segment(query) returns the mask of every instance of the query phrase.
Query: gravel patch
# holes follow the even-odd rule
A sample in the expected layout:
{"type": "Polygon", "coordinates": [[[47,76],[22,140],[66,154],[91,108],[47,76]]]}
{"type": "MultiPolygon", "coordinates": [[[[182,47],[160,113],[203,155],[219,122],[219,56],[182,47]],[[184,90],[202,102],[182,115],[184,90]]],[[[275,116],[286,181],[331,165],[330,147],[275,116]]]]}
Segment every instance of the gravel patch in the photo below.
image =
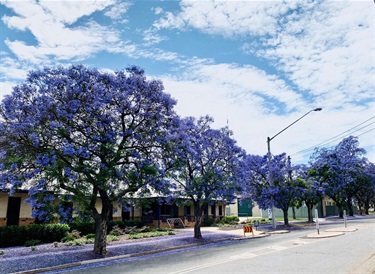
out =
{"type": "MultiPolygon", "coordinates": [[[[32,251],[30,247],[21,247],[3,248],[5,254],[0,256],[0,273],[11,273],[56,266],[90,260],[99,259],[93,253],[93,244],[89,244],[82,246],[66,246],[60,243],[58,248],[51,243],[36,246],[36,250],[32,251]]],[[[195,239],[191,230],[187,231],[181,230],[175,235],[162,236],[160,237],[114,242],[109,243],[107,247],[108,254],[106,258],[124,255],[134,256],[157,251],[162,250],[210,243],[216,241],[226,239],[230,240],[238,236],[234,234],[206,231],[202,231],[203,239],[195,239]]]]}

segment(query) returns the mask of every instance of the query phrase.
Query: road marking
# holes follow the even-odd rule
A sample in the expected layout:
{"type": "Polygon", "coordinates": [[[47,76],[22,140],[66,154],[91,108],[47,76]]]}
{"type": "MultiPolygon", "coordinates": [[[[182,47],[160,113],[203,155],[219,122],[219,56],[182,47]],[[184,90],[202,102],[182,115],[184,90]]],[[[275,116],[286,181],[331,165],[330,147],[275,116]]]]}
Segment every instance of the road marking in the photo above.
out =
{"type": "Polygon", "coordinates": [[[269,248],[276,250],[277,251],[281,251],[292,247],[281,246],[277,245],[276,246],[272,246],[269,248]]]}
{"type": "Polygon", "coordinates": [[[177,271],[167,273],[169,274],[184,274],[189,273],[209,267],[223,264],[231,262],[238,260],[247,259],[251,259],[256,257],[273,253],[303,245],[309,244],[315,241],[309,241],[297,239],[289,241],[283,242],[276,245],[265,247],[253,250],[253,251],[231,256],[227,259],[216,261],[211,262],[188,268],[179,270],[177,271]]]}

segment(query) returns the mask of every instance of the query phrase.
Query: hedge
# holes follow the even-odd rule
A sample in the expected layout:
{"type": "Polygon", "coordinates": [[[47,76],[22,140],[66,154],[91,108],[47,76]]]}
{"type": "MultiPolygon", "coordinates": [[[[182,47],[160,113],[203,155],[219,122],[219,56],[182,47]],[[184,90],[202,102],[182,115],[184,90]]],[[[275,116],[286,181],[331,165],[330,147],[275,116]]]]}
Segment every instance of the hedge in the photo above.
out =
{"type": "Polygon", "coordinates": [[[0,227],[0,247],[20,246],[24,245],[27,241],[34,240],[38,240],[42,243],[51,243],[56,241],[60,241],[62,238],[66,236],[70,229],[68,225],[64,224],[34,224],[26,226],[6,226],[0,227]]]}
{"type": "MultiPolygon", "coordinates": [[[[38,240],[42,243],[47,243],[58,242],[68,234],[71,230],[78,230],[82,236],[93,233],[95,233],[95,224],[92,222],[86,222],[76,221],[69,224],[34,224],[26,226],[4,226],[0,227],[0,247],[23,246],[27,242],[31,240],[38,240]]],[[[118,226],[122,229],[126,227],[136,226],[139,228],[143,226],[140,220],[125,220],[123,221],[110,221],[108,224],[108,232],[112,230],[114,226],[118,226]]]]}

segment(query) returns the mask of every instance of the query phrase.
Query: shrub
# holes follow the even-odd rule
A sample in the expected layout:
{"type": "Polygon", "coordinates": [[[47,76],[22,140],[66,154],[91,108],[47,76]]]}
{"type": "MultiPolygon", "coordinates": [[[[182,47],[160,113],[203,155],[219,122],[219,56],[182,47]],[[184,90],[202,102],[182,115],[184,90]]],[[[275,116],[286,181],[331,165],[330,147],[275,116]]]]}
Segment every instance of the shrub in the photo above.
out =
{"type": "Polygon", "coordinates": [[[205,226],[212,226],[215,222],[216,221],[212,218],[208,217],[204,217],[203,222],[202,220],[202,225],[205,226]]]}
{"type": "Polygon", "coordinates": [[[114,221],[115,220],[108,222],[108,231],[114,230],[112,229],[116,226],[117,226],[122,229],[124,229],[128,227],[134,227],[141,228],[142,226],[142,222],[139,220],[118,220],[114,221]]]}
{"type": "Polygon", "coordinates": [[[96,241],[94,240],[96,239],[92,238],[87,239],[86,237],[86,244],[92,244],[96,241]]]}
{"type": "Polygon", "coordinates": [[[75,237],[71,235],[68,235],[66,236],[61,239],[61,242],[67,243],[66,242],[74,241],[76,238],[75,237]]]}
{"type": "Polygon", "coordinates": [[[0,250],[0,255],[4,255],[5,254],[4,250],[0,250]]]}
{"type": "Polygon", "coordinates": [[[138,233],[130,233],[128,239],[139,239],[153,237],[164,236],[169,235],[173,235],[176,233],[171,230],[170,229],[162,231],[156,229],[150,232],[138,233]]]}
{"type": "Polygon", "coordinates": [[[58,242],[53,242],[53,247],[56,248],[60,245],[59,244],[58,242]]]}
{"type": "Polygon", "coordinates": [[[95,238],[95,234],[94,233],[90,233],[85,236],[87,240],[88,239],[94,239],[95,238]]]}
{"type": "Polygon", "coordinates": [[[152,231],[150,227],[148,226],[145,226],[141,227],[138,231],[139,233],[143,233],[150,232],[152,231]]]}
{"type": "Polygon", "coordinates": [[[70,231],[74,231],[75,230],[80,232],[82,234],[80,235],[85,235],[93,233],[95,233],[95,223],[93,222],[75,221],[71,223],[69,223],[70,231]]]}
{"type": "Polygon", "coordinates": [[[31,246],[31,251],[36,251],[37,249],[37,247],[35,246],[31,246]]]}
{"type": "Polygon", "coordinates": [[[119,241],[120,237],[119,239],[119,236],[111,235],[107,235],[107,239],[106,237],[108,243],[114,241],[119,241]]]}
{"type": "Polygon", "coordinates": [[[38,240],[42,243],[50,243],[55,241],[59,241],[65,236],[69,230],[69,226],[65,224],[32,224],[34,225],[22,226],[8,226],[0,227],[0,247],[20,246],[24,245],[27,241],[32,240],[38,240]]]}
{"type": "Polygon", "coordinates": [[[74,237],[76,239],[80,238],[81,236],[81,232],[77,230],[72,230],[72,231],[68,233],[68,235],[74,237]]]}
{"type": "Polygon", "coordinates": [[[230,225],[238,224],[239,220],[240,219],[236,216],[224,216],[220,222],[220,223],[225,224],[232,224],[230,225]]]}
{"type": "Polygon", "coordinates": [[[82,246],[86,244],[86,239],[84,238],[79,238],[81,239],[76,239],[73,241],[75,245],[77,245],[82,246]]]}
{"type": "Polygon", "coordinates": [[[64,245],[69,246],[83,246],[87,243],[87,239],[83,238],[79,238],[81,239],[76,239],[69,241],[65,242],[64,245]]]}
{"type": "Polygon", "coordinates": [[[119,226],[115,225],[117,226],[114,226],[110,233],[109,232],[110,235],[119,236],[124,234],[123,229],[122,230],[119,226]]]}
{"type": "Polygon", "coordinates": [[[63,243],[67,246],[71,246],[75,245],[75,242],[73,241],[68,241],[63,243]]]}
{"type": "Polygon", "coordinates": [[[24,246],[29,247],[31,247],[39,244],[42,242],[39,240],[29,240],[25,242],[24,246]]]}

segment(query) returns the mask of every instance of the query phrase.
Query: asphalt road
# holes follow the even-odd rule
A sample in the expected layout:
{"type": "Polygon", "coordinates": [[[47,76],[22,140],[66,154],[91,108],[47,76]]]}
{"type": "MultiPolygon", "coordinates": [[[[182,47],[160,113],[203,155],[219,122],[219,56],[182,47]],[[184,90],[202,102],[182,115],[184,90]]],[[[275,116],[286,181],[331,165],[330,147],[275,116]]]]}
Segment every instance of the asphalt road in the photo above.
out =
{"type": "MultiPolygon", "coordinates": [[[[375,219],[361,219],[348,222],[348,227],[359,229],[354,232],[348,232],[341,236],[317,239],[305,238],[315,230],[299,230],[284,234],[273,234],[269,237],[240,241],[234,241],[214,244],[177,251],[115,261],[104,264],[94,264],[79,268],[62,271],[66,273],[163,273],[173,274],[196,273],[306,273],[358,273],[362,274],[375,273],[375,219]]],[[[342,222],[321,226],[321,230],[343,227],[342,222]]]]}

